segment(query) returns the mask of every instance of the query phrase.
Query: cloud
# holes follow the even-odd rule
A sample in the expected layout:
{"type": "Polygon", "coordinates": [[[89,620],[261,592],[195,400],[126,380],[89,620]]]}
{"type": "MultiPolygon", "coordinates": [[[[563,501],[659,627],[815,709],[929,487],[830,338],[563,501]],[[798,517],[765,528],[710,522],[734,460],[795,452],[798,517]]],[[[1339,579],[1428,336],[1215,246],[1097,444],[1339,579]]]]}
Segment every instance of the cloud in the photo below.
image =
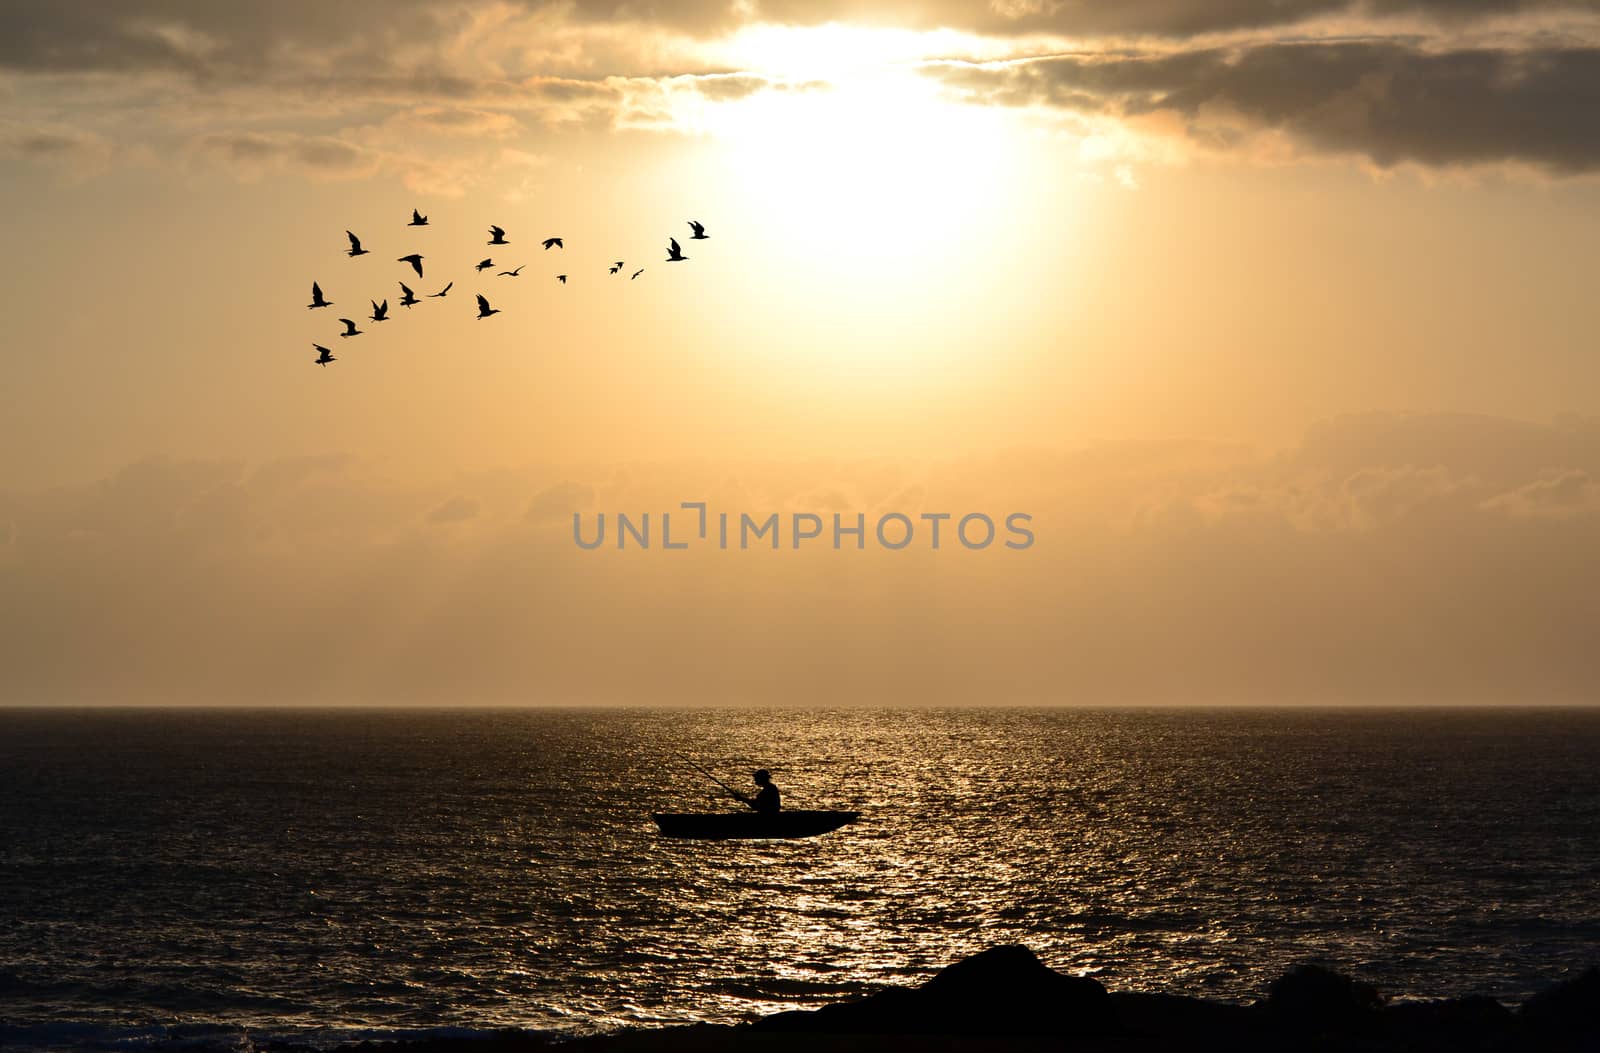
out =
{"type": "Polygon", "coordinates": [[[1488,486],[1505,489],[1536,476],[1549,466],[1600,466],[1600,425],[1581,419],[1550,425],[1478,414],[1370,413],[1342,415],[1313,425],[1284,467],[1287,472],[1347,476],[1373,465],[1444,467],[1456,476],[1481,478],[1488,486]]]}
{"type": "Polygon", "coordinates": [[[5,147],[19,154],[44,157],[81,153],[94,147],[91,139],[80,133],[38,129],[17,128],[8,130],[4,137],[5,147]]]}
{"type": "Polygon", "coordinates": [[[694,89],[708,100],[720,102],[743,99],[772,87],[773,82],[764,77],[741,74],[711,74],[691,78],[694,89]]]}
{"type": "Polygon", "coordinates": [[[1600,693],[1590,628],[1600,616],[1599,429],[1582,422],[1551,426],[1483,417],[1370,414],[1331,420],[1291,450],[1261,453],[1209,442],[1105,443],[1069,450],[1018,450],[933,464],[889,459],[595,465],[498,471],[460,479],[397,481],[380,466],[338,456],[250,465],[221,461],[143,460],[92,484],[0,496],[0,701],[458,702],[463,701],[942,701],[1568,701],[1600,693]],[[573,511],[675,513],[684,499],[757,515],[791,508],[798,496],[851,513],[1028,512],[1038,541],[1030,551],[769,549],[759,552],[578,550],[564,527],[573,511]]]}
{"type": "Polygon", "coordinates": [[[1518,164],[1561,175],[1600,168],[1594,107],[1600,91],[1600,22],[1591,4],[1553,0],[1192,0],[1003,0],[981,5],[948,0],[650,4],[602,0],[549,3],[486,0],[320,3],[292,0],[266,7],[185,0],[65,0],[55,4],[0,8],[0,65],[30,86],[10,109],[36,132],[0,138],[0,148],[19,156],[98,159],[182,134],[246,179],[281,170],[339,180],[391,173],[418,191],[458,194],[483,181],[491,156],[474,145],[510,144],[565,127],[703,133],[708,110],[764,93],[826,89],[826,82],[775,78],[739,66],[739,30],[775,26],[880,25],[928,30],[927,47],[948,47],[959,58],[1006,56],[1005,62],[937,62],[926,70],[971,104],[1023,105],[1049,111],[1083,134],[1084,159],[1108,161],[1122,186],[1137,185],[1126,162],[1163,162],[1201,152],[1276,161],[1289,152],[1358,157],[1378,167],[1518,164]],[[444,140],[458,156],[429,159],[444,140]]]}
{"type": "Polygon", "coordinates": [[[1600,515],[1600,480],[1585,470],[1553,470],[1542,473],[1540,478],[1509,492],[1495,496],[1484,503],[1483,508],[1515,518],[1532,519],[1571,519],[1600,515]]]}
{"type": "Polygon", "coordinates": [[[843,512],[855,510],[860,506],[841,490],[834,488],[806,495],[795,502],[794,506],[797,510],[812,512],[843,512]]]}
{"type": "Polygon", "coordinates": [[[489,134],[474,137],[464,130],[451,138],[471,141],[467,149],[456,151],[428,149],[422,144],[409,143],[393,134],[393,126],[348,128],[337,135],[301,135],[289,132],[220,132],[203,134],[189,143],[189,156],[222,167],[244,181],[292,173],[314,181],[349,181],[384,175],[417,192],[457,198],[499,171],[522,171],[539,160],[535,154],[495,145],[500,136],[489,134]]]}
{"type": "Polygon", "coordinates": [[[761,19],[801,24],[846,21],[925,28],[946,27],[993,35],[1049,34],[1072,37],[1117,36],[1182,37],[1239,30],[1290,27],[1322,17],[1411,17],[1443,23],[1457,23],[1547,12],[1564,13],[1586,10],[1583,0],[1293,0],[1122,0],[1118,3],[1089,0],[996,0],[981,4],[952,0],[836,0],[820,3],[809,0],[764,0],[759,9],[761,19]]]}
{"type": "Polygon", "coordinates": [[[401,113],[390,119],[392,123],[437,135],[495,139],[509,139],[519,134],[520,126],[515,117],[509,114],[462,107],[426,106],[401,113]]]}
{"type": "Polygon", "coordinates": [[[1189,506],[1203,521],[1213,523],[1235,522],[1274,526],[1302,532],[1367,533],[1403,524],[1434,521],[1460,515],[1481,499],[1481,483],[1474,478],[1459,478],[1443,467],[1421,468],[1414,467],[1371,466],[1346,475],[1293,476],[1273,482],[1235,485],[1196,497],[1189,506]]]}
{"type": "Polygon", "coordinates": [[[384,161],[381,155],[362,146],[331,136],[305,136],[288,133],[228,132],[205,134],[196,141],[195,146],[201,154],[224,164],[243,175],[256,177],[275,171],[296,170],[314,177],[328,179],[357,179],[376,173],[384,161]]]}
{"type": "Polygon", "coordinates": [[[496,56],[502,65],[580,62],[624,36],[640,41],[667,34],[710,39],[755,22],[810,26],[834,22],[930,29],[940,27],[1003,37],[1045,34],[1068,37],[1143,36],[1178,38],[1207,33],[1294,26],[1313,19],[1405,17],[1446,24],[1588,11],[1582,0],[1129,0],[1113,3],[1078,0],[1000,0],[981,4],[958,0],[775,0],[743,5],[714,0],[640,4],[629,0],[570,0],[564,4],[527,0],[463,0],[445,5],[415,0],[346,0],[340,3],[282,0],[271,5],[221,4],[205,0],[55,0],[50,4],[0,6],[0,68],[46,73],[162,71],[215,79],[270,76],[274,64],[294,60],[382,68],[440,66],[459,55],[463,43],[496,56]]]}
{"type": "Polygon", "coordinates": [[[466,522],[479,518],[480,506],[476,500],[458,496],[451,498],[430,511],[426,518],[427,522],[434,524],[450,524],[466,522]]]}
{"type": "Polygon", "coordinates": [[[30,161],[61,167],[78,174],[86,174],[100,170],[116,156],[117,148],[103,136],[90,131],[57,124],[39,124],[0,120],[0,155],[10,155],[30,161]]]}
{"type": "Polygon", "coordinates": [[[546,488],[536,493],[527,506],[524,516],[530,522],[567,521],[573,513],[586,510],[593,506],[595,495],[593,487],[584,484],[567,481],[546,488]]]}
{"type": "Polygon", "coordinates": [[[1252,132],[1284,133],[1310,152],[1359,155],[1384,168],[1406,163],[1440,166],[1518,162],[1565,175],[1600,169],[1600,123],[1592,118],[1600,104],[1600,47],[1478,49],[1438,52],[1387,41],[1278,44],[1182,51],[1060,55],[1015,63],[934,67],[932,72],[969,99],[1124,118],[1172,113],[1183,120],[1182,131],[1195,144],[1225,151],[1247,141],[1252,132]]]}

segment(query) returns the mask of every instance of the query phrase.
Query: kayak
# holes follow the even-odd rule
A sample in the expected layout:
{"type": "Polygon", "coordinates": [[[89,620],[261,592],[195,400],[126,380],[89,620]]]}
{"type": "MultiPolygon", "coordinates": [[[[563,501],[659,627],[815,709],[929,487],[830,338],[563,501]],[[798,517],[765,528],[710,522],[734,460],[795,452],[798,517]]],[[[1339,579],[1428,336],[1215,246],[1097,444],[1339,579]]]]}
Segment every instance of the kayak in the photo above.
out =
{"type": "Polygon", "coordinates": [[[786,838],[810,837],[833,831],[858,819],[861,813],[850,811],[786,810],[771,814],[762,814],[751,811],[727,813],[652,813],[662,835],[670,837],[714,840],[786,838]]]}

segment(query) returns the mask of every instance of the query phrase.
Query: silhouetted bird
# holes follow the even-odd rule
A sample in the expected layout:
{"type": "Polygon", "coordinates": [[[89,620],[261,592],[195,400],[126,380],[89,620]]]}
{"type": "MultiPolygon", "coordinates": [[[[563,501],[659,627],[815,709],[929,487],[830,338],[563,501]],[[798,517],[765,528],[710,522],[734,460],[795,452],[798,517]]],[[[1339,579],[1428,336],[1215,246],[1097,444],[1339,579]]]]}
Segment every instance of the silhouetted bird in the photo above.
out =
{"type": "Polygon", "coordinates": [[[496,245],[508,244],[504,237],[506,232],[501,228],[497,226],[491,226],[488,231],[491,235],[491,239],[487,244],[496,245]]]}
{"type": "Polygon", "coordinates": [[[429,294],[430,299],[431,298],[445,297],[453,286],[453,280],[439,292],[434,294],[429,294]]]}
{"type": "Polygon", "coordinates": [[[630,280],[636,279],[639,275],[643,273],[644,268],[639,268],[641,269],[637,270],[630,276],[630,280]]]}
{"type": "Polygon", "coordinates": [[[492,259],[486,258],[475,265],[475,269],[480,272],[493,266],[494,266],[492,259]]]}
{"type": "Polygon", "coordinates": [[[477,294],[478,313],[477,318],[480,319],[486,318],[496,313],[500,313],[499,309],[492,308],[485,296],[481,294],[477,294]]]}
{"type": "Polygon", "coordinates": [[[428,225],[428,217],[422,215],[414,207],[411,221],[406,225],[411,226],[423,226],[428,225]]]}
{"type": "Polygon", "coordinates": [[[524,265],[519,265],[516,269],[508,271],[499,272],[499,276],[511,276],[513,277],[520,276],[520,270],[526,266],[524,265]]]}
{"type": "Polygon", "coordinates": [[[397,262],[407,262],[411,264],[419,278],[423,276],[423,271],[422,262],[424,257],[419,254],[414,253],[407,256],[398,258],[397,262]]]}
{"type": "Polygon", "coordinates": [[[313,343],[313,347],[319,352],[319,357],[315,360],[317,364],[324,366],[331,362],[336,361],[336,359],[332,354],[330,349],[321,345],[313,343]]]}
{"type": "Polygon", "coordinates": [[[557,274],[557,279],[560,283],[565,284],[567,283],[567,274],[557,274]]]}
{"type": "Polygon", "coordinates": [[[388,320],[387,315],[388,306],[386,298],[381,305],[375,301],[372,302],[373,312],[370,320],[376,323],[388,320]]]}
{"type": "Polygon", "coordinates": [[[347,230],[347,236],[351,246],[347,254],[352,257],[368,253],[368,250],[363,249],[359,238],[351,232],[347,230]]]}
{"type": "Polygon", "coordinates": [[[544,249],[548,250],[553,247],[564,248],[563,238],[558,237],[552,237],[546,239],[542,242],[544,249]]]}
{"type": "Polygon", "coordinates": [[[669,239],[670,244],[669,249],[669,255],[666,262],[677,262],[686,261],[688,258],[682,255],[679,243],[674,239],[669,239]]]}
{"type": "Polygon", "coordinates": [[[693,232],[691,240],[703,240],[709,237],[704,231],[704,227],[701,223],[692,220],[688,222],[693,232]]]}
{"type": "Polygon", "coordinates": [[[609,273],[614,274],[618,273],[623,265],[621,261],[618,261],[617,263],[609,268],[609,273]]]}
{"type": "Polygon", "coordinates": [[[312,309],[325,307],[333,305],[330,301],[326,301],[318,283],[314,281],[313,286],[313,302],[308,305],[308,309],[312,309]]]}
{"type": "Polygon", "coordinates": [[[399,303],[403,306],[408,307],[420,302],[414,295],[413,291],[403,283],[399,283],[403,295],[399,303]]]}
{"type": "Polygon", "coordinates": [[[338,319],[346,326],[346,331],[338,335],[346,338],[361,335],[363,331],[357,329],[355,321],[345,318],[338,319]]]}

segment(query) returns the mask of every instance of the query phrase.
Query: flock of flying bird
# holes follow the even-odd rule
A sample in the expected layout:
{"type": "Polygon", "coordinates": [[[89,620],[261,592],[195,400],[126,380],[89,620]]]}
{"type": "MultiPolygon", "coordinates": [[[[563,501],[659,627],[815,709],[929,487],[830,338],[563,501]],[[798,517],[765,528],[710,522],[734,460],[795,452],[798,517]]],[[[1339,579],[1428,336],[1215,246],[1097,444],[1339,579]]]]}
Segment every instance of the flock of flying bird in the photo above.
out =
{"type": "MultiPolygon", "coordinates": [[[[388,320],[389,303],[387,298],[372,301],[371,323],[380,323],[388,320]]],[[[476,299],[479,321],[502,312],[492,306],[484,294],[478,293],[476,299]]],[[[333,301],[326,300],[318,282],[314,281],[312,287],[312,301],[307,307],[313,309],[334,306],[333,301]]],[[[396,260],[411,265],[419,279],[424,276],[423,254],[411,253],[396,260]]],[[[346,230],[350,245],[347,255],[353,258],[369,254],[356,234],[346,230]]],[[[397,303],[408,308],[421,302],[404,282],[398,282],[402,294],[397,303]]],[[[509,245],[505,230],[497,225],[489,228],[489,246],[509,245]]],[[[682,262],[687,260],[675,238],[669,238],[667,262],[682,262]]],[[[315,363],[324,366],[337,360],[328,347],[312,343],[318,354],[315,363]]],[[[359,329],[355,320],[339,317],[346,330],[338,335],[343,338],[362,335],[365,331],[359,329]]],[[[702,223],[692,220],[688,223],[692,232],[690,240],[704,240],[709,238],[702,223]]],[[[408,228],[429,226],[428,217],[413,209],[408,228]]],[[[550,237],[542,241],[544,250],[565,248],[562,237],[550,237]]],[[[492,258],[485,258],[473,267],[479,274],[496,266],[492,258]]],[[[444,298],[454,285],[453,280],[436,293],[426,294],[428,298],[444,298]]],[[[499,271],[497,276],[519,277],[525,263],[511,270],[499,271]]],[[[624,268],[624,261],[619,260],[608,267],[609,274],[616,275],[624,268]]],[[[567,283],[568,274],[556,274],[556,279],[563,285],[567,283]]],[[[637,279],[644,270],[643,266],[631,273],[630,280],[637,279]]]]}

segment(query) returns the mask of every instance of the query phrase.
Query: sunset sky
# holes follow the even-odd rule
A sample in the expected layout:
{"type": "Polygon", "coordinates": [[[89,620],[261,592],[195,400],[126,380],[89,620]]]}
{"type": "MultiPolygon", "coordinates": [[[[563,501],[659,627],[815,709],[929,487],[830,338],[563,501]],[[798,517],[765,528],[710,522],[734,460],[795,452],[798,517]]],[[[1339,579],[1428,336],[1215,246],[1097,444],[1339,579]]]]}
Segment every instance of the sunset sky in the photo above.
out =
{"type": "Polygon", "coordinates": [[[43,0],[0,4],[0,349],[0,703],[1592,703],[1600,694],[1600,281],[1600,7],[1587,0],[1065,0],[614,3],[43,0]],[[579,551],[571,514],[659,513],[687,500],[738,514],[1030,513],[1038,542],[1027,551],[965,550],[579,551]],[[455,282],[449,297],[398,308],[399,280],[423,295],[455,282]],[[361,319],[364,336],[341,340],[336,316],[361,319]],[[313,279],[337,306],[307,311],[313,279]],[[478,291],[502,313],[474,319],[478,291]],[[347,258],[346,228],[372,252],[347,258]],[[425,255],[421,281],[397,256],[425,255]],[[669,236],[691,260],[665,263],[669,236]],[[317,369],[313,341],[339,358],[317,369]],[[390,322],[364,321],[388,297],[390,322]]]}

